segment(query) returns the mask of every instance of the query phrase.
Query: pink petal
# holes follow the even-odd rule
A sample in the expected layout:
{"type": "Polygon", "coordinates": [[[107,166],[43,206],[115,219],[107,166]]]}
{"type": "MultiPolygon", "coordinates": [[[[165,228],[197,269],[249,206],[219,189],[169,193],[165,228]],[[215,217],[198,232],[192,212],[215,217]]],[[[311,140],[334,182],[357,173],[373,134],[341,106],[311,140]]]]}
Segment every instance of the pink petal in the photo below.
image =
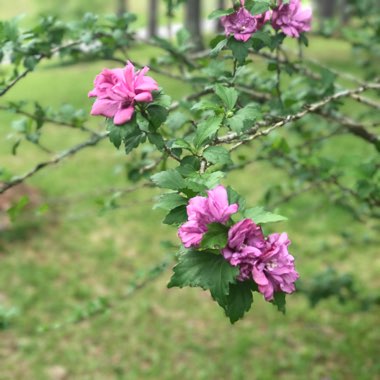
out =
{"type": "Polygon", "coordinates": [[[91,115],[101,115],[105,116],[109,118],[112,118],[118,110],[120,105],[120,103],[116,101],[105,99],[97,99],[94,103],[91,110],[91,115]]]}
{"type": "Polygon", "coordinates": [[[151,93],[149,92],[142,92],[134,97],[135,101],[144,102],[151,102],[153,99],[153,97],[151,93]]]}
{"type": "Polygon", "coordinates": [[[127,107],[129,108],[124,108],[117,111],[114,117],[114,124],[117,125],[121,125],[131,120],[132,117],[134,112],[134,107],[132,106],[127,107]]]}

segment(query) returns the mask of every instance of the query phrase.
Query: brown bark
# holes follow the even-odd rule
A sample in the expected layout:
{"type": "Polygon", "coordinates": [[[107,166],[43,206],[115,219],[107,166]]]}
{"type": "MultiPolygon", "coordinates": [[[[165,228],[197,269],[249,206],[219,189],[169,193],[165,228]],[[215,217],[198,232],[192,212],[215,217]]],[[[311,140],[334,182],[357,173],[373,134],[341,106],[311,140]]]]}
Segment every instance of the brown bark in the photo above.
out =
{"type": "Polygon", "coordinates": [[[148,25],[148,33],[149,37],[153,37],[157,35],[157,29],[158,9],[159,7],[158,0],[149,0],[148,15],[149,22],[148,25]]]}

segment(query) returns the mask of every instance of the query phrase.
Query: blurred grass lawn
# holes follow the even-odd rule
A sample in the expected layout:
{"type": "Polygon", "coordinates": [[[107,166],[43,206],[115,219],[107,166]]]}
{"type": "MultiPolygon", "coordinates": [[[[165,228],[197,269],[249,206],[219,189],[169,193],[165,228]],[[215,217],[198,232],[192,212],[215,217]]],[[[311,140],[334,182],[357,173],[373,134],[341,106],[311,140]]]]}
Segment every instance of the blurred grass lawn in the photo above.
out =
{"type": "MultiPolygon", "coordinates": [[[[81,194],[96,193],[108,188],[126,186],[124,164],[134,159],[116,151],[107,140],[95,148],[90,148],[56,167],[42,171],[28,182],[41,190],[49,202],[58,202],[34,226],[19,224],[15,230],[0,237],[0,304],[19,309],[19,315],[8,330],[0,331],[0,380],[32,380],[59,379],[59,370],[67,373],[66,379],[84,380],[133,379],[349,379],[371,380],[379,377],[380,365],[378,359],[380,340],[378,310],[358,312],[352,304],[338,305],[336,300],[323,301],[316,309],[310,309],[304,297],[299,295],[288,296],[288,314],[283,316],[256,295],[255,304],[243,321],[231,327],[219,308],[206,293],[198,289],[166,289],[169,271],[106,314],[97,316],[79,324],[40,334],[36,332],[38,326],[64,320],[77,308],[100,296],[116,296],[125,293],[135,273],[160,261],[167,252],[159,245],[162,240],[176,241],[175,229],[161,225],[162,213],[151,210],[155,190],[142,190],[122,198],[126,207],[101,214],[93,196],[80,198],[81,194]]],[[[287,230],[293,240],[292,251],[297,260],[297,267],[303,278],[331,265],[341,272],[353,272],[369,291],[379,285],[379,269],[378,247],[367,227],[353,222],[352,218],[317,193],[304,195],[281,207],[280,211],[289,217],[289,222],[277,225],[278,229],[287,230]]],[[[86,96],[96,74],[105,63],[86,63],[62,68],[48,63],[18,84],[6,100],[24,99],[37,100],[46,105],[58,106],[65,102],[90,110],[91,102],[86,96]]],[[[227,181],[246,197],[251,205],[262,196],[267,188],[281,180],[283,174],[269,169],[269,165],[260,162],[239,173],[231,173],[227,181]]],[[[23,142],[17,156],[10,156],[11,144],[7,137],[12,116],[1,113],[1,166],[5,165],[15,172],[22,172],[48,156],[23,142]]],[[[341,67],[351,60],[349,48],[335,42],[313,40],[308,53],[341,67]]],[[[87,138],[82,133],[52,126],[43,143],[59,151],[87,138]]],[[[327,149],[347,160],[362,159],[351,155],[351,146],[367,157],[375,152],[367,152],[367,146],[356,139],[346,137],[333,140],[327,149]]],[[[166,92],[178,99],[187,92],[185,86],[154,75],[166,92]]],[[[155,53],[148,49],[138,49],[130,54],[142,62],[155,53]]],[[[103,127],[102,118],[94,118],[91,123],[103,127]]]]}

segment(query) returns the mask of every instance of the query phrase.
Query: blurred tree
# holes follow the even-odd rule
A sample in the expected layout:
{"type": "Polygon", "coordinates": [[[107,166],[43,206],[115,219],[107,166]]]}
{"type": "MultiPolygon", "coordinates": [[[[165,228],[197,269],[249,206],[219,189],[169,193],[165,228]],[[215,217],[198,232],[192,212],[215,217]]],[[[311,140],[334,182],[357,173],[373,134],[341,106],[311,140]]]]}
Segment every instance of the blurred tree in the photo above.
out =
{"type": "Polygon", "coordinates": [[[149,0],[148,15],[149,22],[148,27],[148,33],[149,37],[152,37],[157,35],[157,27],[158,11],[159,5],[158,0],[149,0]]]}
{"type": "Polygon", "coordinates": [[[116,12],[118,16],[122,15],[128,11],[128,0],[116,0],[116,6],[117,11],[116,12]]]}
{"type": "Polygon", "coordinates": [[[318,0],[313,2],[315,3],[315,4],[318,9],[319,14],[322,20],[325,19],[329,19],[334,17],[336,9],[337,4],[337,0],[318,0]]]}
{"type": "MultiPolygon", "coordinates": [[[[217,8],[220,9],[224,9],[226,8],[226,4],[225,0],[217,0],[217,8]]],[[[220,32],[224,30],[224,29],[220,21],[220,19],[218,19],[216,24],[217,32],[220,32]]]]}
{"type": "Polygon", "coordinates": [[[194,50],[199,50],[203,49],[203,44],[201,18],[201,0],[187,0],[185,4],[185,26],[189,31],[191,35],[194,46],[194,50]]]}

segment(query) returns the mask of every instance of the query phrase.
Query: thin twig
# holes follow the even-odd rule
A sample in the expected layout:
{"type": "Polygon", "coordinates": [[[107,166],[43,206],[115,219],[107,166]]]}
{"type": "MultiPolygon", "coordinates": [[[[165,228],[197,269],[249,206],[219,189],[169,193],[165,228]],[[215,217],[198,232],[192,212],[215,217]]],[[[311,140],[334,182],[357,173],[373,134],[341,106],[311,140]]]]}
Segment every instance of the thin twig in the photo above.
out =
{"type": "Polygon", "coordinates": [[[87,147],[93,146],[97,145],[100,141],[104,139],[108,136],[109,132],[105,132],[101,134],[94,135],[88,140],[73,147],[59,154],[55,157],[47,161],[42,162],[36,165],[34,168],[22,175],[14,178],[10,181],[3,184],[0,188],[0,194],[4,193],[5,191],[14,186],[25,181],[27,179],[46,167],[54,165],[58,163],[66,158],[74,155],[78,152],[87,147]]]}

